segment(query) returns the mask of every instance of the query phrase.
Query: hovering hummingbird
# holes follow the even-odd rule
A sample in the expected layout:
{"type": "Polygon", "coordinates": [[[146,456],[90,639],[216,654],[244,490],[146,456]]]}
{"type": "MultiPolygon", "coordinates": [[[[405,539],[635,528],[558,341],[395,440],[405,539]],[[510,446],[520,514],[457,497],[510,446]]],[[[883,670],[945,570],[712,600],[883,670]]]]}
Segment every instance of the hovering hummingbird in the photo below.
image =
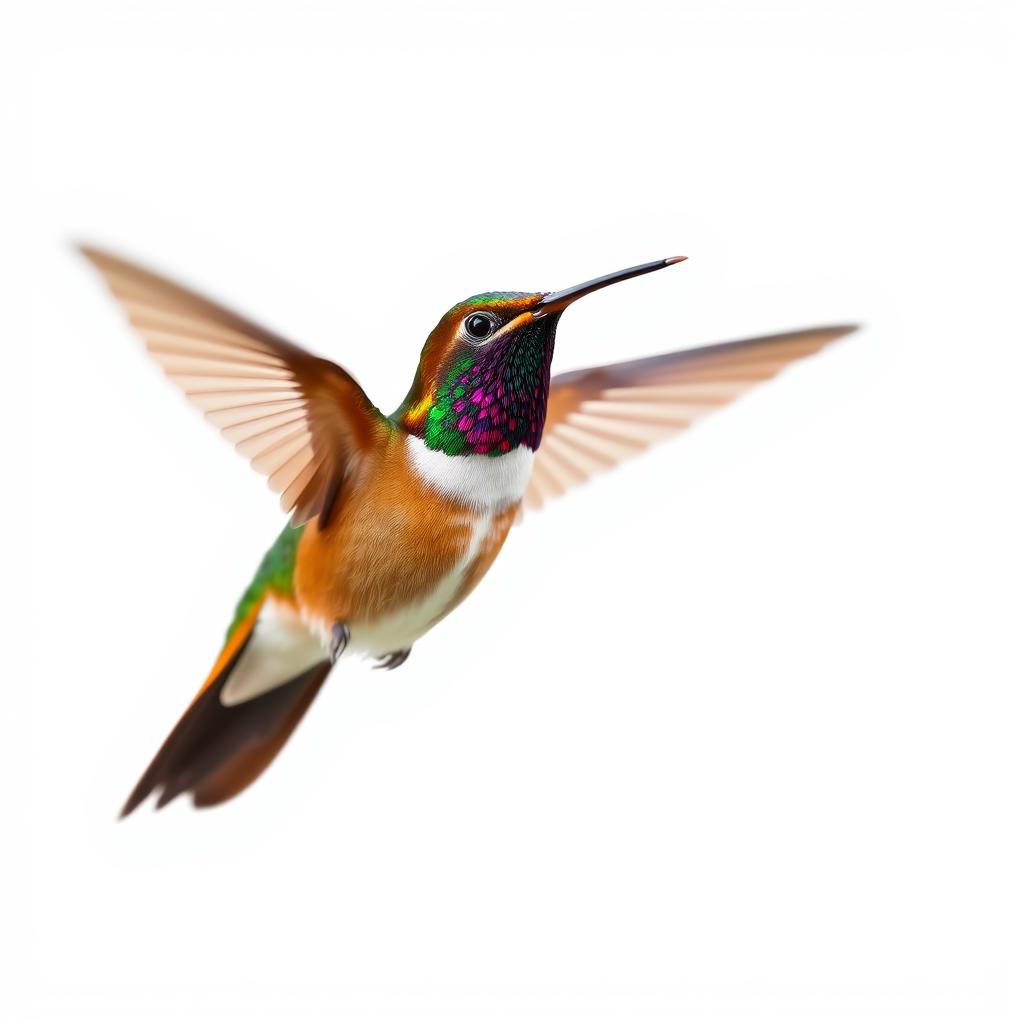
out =
{"type": "Polygon", "coordinates": [[[205,682],[140,779],[121,811],[126,816],[156,789],[158,808],[187,791],[197,807],[220,804],[250,786],[283,747],[343,652],[375,657],[380,668],[394,669],[406,662],[414,643],[465,599],[492,565],[522,507],[536,507],[731,401],[750,387],[853,330],[853,326],[828,326],[674,352],[550,376],[556,329],[567,306],[595,290],[682,262],[683,256],[646,263],[555,292],[487,292],[452,306],[428,336],[406,398],[390,416],[382,414],[345,369],[168,280],[96,248],[83,247],[169,377],[269,482],[291,519],[264,557],[235,610],[222,648],[205,682]]]}

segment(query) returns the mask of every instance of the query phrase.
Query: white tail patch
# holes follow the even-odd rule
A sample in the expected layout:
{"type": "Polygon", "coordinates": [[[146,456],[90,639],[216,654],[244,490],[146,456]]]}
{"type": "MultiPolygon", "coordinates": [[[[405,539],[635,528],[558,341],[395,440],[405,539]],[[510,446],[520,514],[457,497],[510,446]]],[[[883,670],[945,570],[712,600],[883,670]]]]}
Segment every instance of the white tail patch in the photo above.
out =
{"type": "Polygon", "coordinates": [[[301,620],[291,606],[268,597],[262,607],[247,645],[220,695],[221,703],[226,706],[233,706],[255,698],[293,679],[326,657],[320,637],[301,620]]]}

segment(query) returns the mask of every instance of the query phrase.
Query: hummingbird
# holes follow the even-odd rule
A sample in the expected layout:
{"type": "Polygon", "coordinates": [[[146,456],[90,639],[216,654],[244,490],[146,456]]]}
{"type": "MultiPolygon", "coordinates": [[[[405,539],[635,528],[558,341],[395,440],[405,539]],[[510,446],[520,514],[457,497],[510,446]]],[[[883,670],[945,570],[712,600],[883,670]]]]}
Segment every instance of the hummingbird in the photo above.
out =
{"type": "Polygon", "coordinates": [[[594,291],[683,262],[685,256],[656,260],[552,292],[486,291],[448,309],[426,339],[408,393],[393,414],[382,414],[347,370],[203,296],[132,262],[88,245],[80,251],[95,266],[166,374],[269,483],[290,519],[265,555],[233,612],[222,647],[207,677],[124,803],[122,818],[155,792],[158,809],[186,792],[198,808],[222,804],[251,785],[281,750],[339,660],[355,654],[375,659],[379,668],[394,670],[405,663],[415,642],[464,601],[489,570],[521,511],[538,507],[735,399],[748,389],[856,329],[851,325],[825,326],[671,352],[551,375],[556,330],[567,307],[594,291]]]}

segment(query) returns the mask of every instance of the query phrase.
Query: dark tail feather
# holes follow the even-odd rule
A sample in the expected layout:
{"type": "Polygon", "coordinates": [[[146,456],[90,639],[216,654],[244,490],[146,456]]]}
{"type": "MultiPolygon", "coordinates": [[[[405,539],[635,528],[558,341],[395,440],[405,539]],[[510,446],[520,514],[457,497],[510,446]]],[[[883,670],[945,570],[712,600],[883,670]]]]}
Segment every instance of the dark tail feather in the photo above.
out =
{"type": "Polygon", "coordinates": [[[161,808],[183,792],[191,791],[195,807],[213,806],[237,795],[255,780],[279,752],[318,693],[332,666],[327,660],[316,664],[295,678],[245,702],[226,707],[220,700],[221,692],[249,641],[245,640],[217,677],[199,694],[171,732],[123,806],[121,817],[128,815],[156,789],[161,789],[156,806],[161,808]]]}

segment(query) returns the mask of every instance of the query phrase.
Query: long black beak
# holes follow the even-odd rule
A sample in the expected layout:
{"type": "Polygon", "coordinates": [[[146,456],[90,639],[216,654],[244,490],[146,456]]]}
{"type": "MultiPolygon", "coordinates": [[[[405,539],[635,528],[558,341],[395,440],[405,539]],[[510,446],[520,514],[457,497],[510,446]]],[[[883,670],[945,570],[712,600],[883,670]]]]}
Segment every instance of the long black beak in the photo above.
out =
{"type": "Polygon", "coordinates": [[[579,298],[609,285],[658,270],[670,265],[684,261],[687,257],[681,256],[656,261],[636,266],[599,277],[570,288],[546,294],[533,310],[533,316],[538,317],[564,310],[567,306],[579,298]]]}

